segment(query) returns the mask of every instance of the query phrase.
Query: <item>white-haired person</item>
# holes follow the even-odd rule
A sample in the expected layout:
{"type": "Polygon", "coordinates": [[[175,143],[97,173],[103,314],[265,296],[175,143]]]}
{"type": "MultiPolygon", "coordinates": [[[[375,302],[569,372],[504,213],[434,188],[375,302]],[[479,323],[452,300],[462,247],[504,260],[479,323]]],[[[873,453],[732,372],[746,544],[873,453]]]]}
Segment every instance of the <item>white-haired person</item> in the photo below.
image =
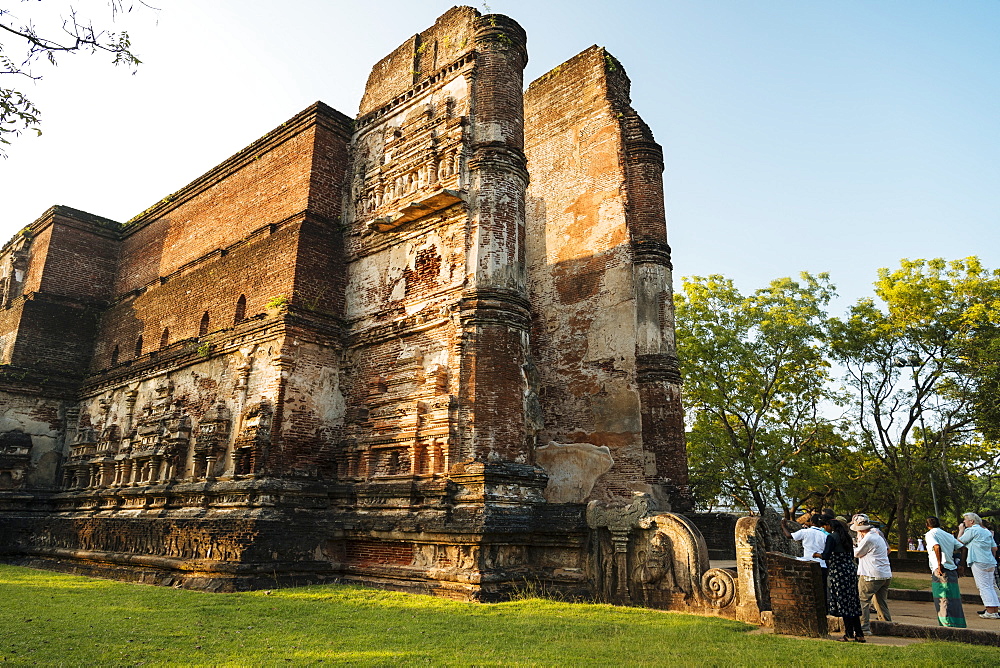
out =
{"type": "Polygon", "coordinates": [[[982,521],[979,515],[971,512],[963,513],[963,526],[959,530],[958,540],[968,548],[967,562],[970,566],[983,603],[986,609],[979,613],[980,617],[988,619],[1000,619],[1000,603],[993,575],[997,565],[996,557],[997,545],[991,532],[982,526],[982,521]]]}

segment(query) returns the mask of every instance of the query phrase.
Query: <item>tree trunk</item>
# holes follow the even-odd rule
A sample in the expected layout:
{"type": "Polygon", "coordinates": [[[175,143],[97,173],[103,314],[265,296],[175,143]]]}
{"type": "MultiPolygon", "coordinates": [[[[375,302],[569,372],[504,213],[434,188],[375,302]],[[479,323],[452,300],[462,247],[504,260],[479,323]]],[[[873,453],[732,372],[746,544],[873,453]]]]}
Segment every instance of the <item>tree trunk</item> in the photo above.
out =
{"type": "Polygon", "coordinates": [[[755,488],[750,490],[755,503],[758,509],[758,512],[761,516],[764,515],[764,511],[767,506],[766,502],[764,498],[760,493],[758,489],[755,488]]]}
{"type": "Polygon", "coordinates": [[[903,560],[907,559],[908,543],[908,525],[910,508],[909,507],[907,490],[901,489],[897,494],[897,499],[896,514],[898,523],[897,534],[898,538],[897,545],[897,559],[903,560]]]}

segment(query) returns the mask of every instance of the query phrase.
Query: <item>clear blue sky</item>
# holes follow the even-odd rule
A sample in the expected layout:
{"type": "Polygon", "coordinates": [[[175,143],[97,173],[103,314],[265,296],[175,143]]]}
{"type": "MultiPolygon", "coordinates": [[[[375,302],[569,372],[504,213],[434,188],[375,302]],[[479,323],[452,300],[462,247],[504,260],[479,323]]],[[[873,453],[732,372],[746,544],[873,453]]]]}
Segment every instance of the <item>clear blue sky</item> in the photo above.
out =
{"type": "MultiPolygon", "coordinates": [[[[1000,265],[1000,2],[766,0],[619,2],[493,0],[487,9],[515,17],[529,34],[528,82],[596,42],[618,56],[633,81],[633,102],[664,147],[668,225],[677,276],[725,273],[747,291],[800,271],[830,271],[843,298],[837,308],[869,293],[878,266],[895,266],[900,258],[980,256],[990,268],[1000,265]]],[[[354,116],[370,66],[412,34],[430,25],[451,3],[428,0],[351,2],[232,0],[158,0],[159,14],[136,10],[124,21],[144,62],[134,77],[96,57],[63,58],[58,69],[39,68],[46,80],[26,90],[44,111],[43,137],[19,139],[0,166],[0,236],[7,238],[57,202],[123,221],[182,186],[318,99],[354,116]]],[[[86,0],[79,7],[101,12],[101,0],[86,0]]],[[[14,9],[35,11],[41,3],[24,3],[14,9]]]]}

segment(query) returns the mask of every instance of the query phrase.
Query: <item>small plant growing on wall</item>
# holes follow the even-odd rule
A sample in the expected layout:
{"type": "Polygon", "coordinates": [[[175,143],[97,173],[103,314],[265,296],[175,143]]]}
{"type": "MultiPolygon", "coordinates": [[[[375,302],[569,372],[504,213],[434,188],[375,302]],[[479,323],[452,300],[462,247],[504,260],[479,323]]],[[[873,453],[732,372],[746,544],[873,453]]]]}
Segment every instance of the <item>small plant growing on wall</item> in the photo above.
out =
{"type": "Polygon", "coordinates": [[[196,350],[198,356],[206,359],[209,357],[211,350],[211,346],[208,342],[200,344],[196,350]]]}
{"type": "Polygon", "coordinates": [[[283,295],[279,295],[272,298],[266,303],[265,308],[269,311],[278,311],[285,310],[290,302],[287,297],[283,295]]]}

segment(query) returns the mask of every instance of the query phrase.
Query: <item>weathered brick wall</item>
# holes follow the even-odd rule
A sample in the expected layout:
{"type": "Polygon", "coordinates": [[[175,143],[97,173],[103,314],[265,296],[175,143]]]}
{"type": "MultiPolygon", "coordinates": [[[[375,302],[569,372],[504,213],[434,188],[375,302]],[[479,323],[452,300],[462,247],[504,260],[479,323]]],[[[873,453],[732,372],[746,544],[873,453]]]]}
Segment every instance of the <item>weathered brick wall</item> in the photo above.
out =
{"type": "Polygon", "coordinates": [[[52,220],[48,242],[48,248],[40,278],[38,290],[47,294],[69,297],[96,302],[104,302],[111,297],[119,250],[118,225],[107,220],[103,225],[88,219],[97,217],[84,215],[64,207],[58,207],[52,220]]]}
{"type": "Polygon", "coordinates": [[[376,565],[392,565],[409,566],[413,562],[414,554],[414,544],[409,542],[394,542],[367,540],[353,540],[347,543],[345,551],[345,564],[352,567],[360,567],[376,565]]]}
{"type": "Polygon", "coordinates": [[[40,290],[52,235],[53,228],[51,224],[47,224],[47,220],[51,219],[51,209],[33,223],[32,227],[37,226],[41,228],[34,232],[28,232],[28,256],[27,267],[19,293],[29,294],[40,290]]]}
{"type": "Polygon", "coordinates": [[[228,247],[268,224],[277,224],[306,211],[309,201],[318,115],[337,114],[324,105],[314,105],[184,188],[169,196],[124,228],[122,255],[114,293],[120,295],[147,285],[218,249],[228,247]]]}
{"type": "Polygon", "coordinates": [[[531,426],[526,418],[527,376],[529,365],[529,315],[525,265],[525,193],[528,181],[524,145],[523,112],[523,69],[527,63],[526,34],[516,22],[502,15],[489,15],[476,18],[475,46],[477,50],[470,161],[470,266],[462,312],[466,352],[462,366],[460,408],[465,446],[479,460],[530,461],[532,454],[531,426]]]}
{"type": "Polygon", "coordinates": [[[346,305],[351,356],[349,403],[358,413],[349,420],[352,475],[379,476],[443,472],[442,463],[475,458],[526,459],[523,423],[525,316],[523,265],[523,190],[526,179],[521,152],[521,71],[525,60],[523,31],[506,17],[482,17],[469,7],[450,10],[430,29],[410,41],[373,68],[354,139],[351,189],[346,202],[348,279],[346,305]]]}
{"type": "Polygon", "coordinates": [[[625,211],[622,137],[609,96],[604,50],[593,47],[530,84],[525,98],[526,148],[532,179],[528,192],[527,256],[533,320],[532,351],[537,361],[545,425],[538,435],[539,442],[585,442],[609,447],[616,464],[598,482],[592,495],[596,498],[615,496],[629,497],[635,485],[643,480],[648,465],[642,448],[641,418],[635,365],[636,303],[625,211]]]}
{"type": "Polygon", "coordinates": [[[271,470],[280,471],[282,476],[303,477],[319,477],[332,480],[337,478],[337,467],[344,431],[345,399],[341,388],[340,369],[340,348],[328,341],[310,341],[301,336],[287,337],[281,354],[287,358],[289,377],[284,385],[281,397],[281,422],[276,431],[280,445],[272,454],[271,470]]]}
{"type": "Polygon", "coordinates": [[[0,331],[3,337],[3,362],[42,373],[54,374],[78,379],[89,364],[100,306],[109,298],[118,250],[117,223],[66,207],[55,206],[11,240],[0,254],[4,297],[0,309],[0,331]]]}
{"type": "Polygon", "coordinates": [[[480,14],[473,7],[454,7],[438,18],[433,26],[406,41],[372,68],[360,105],[359,115],[363,116],[382,107],[392,99],[424,81],[438,69],[454,61],[471,49],[475,31],[474,21],[480,14]]]}
{"type": "Polygon", "coordinates": [[[66,410],[70,403],[64,400],[0,391],[0,489],[16,489],[20,490],[49,489],[55,487],[64,441],[64,418],[66,410]],[[17,441],[9,438],[9,434],[26,434],[30,439],[30,448],[28,452],[5,445],[4,441],[17,441]]]}
{"type": "Polygon", "coordinates": [[[533,314],[533,353],[538,359],[545,424],[538,441],[584,442],[609,446],[616,464],[596,484],[593,497],[630,496],[633,491],[651,492],[660,504],[683,510],[688,504],[685,454],[678,374],[674,350],[670,267],[663,207],[660,150],[629,103],[629,81],[621,65],[602,48],[592,47],[530,84],[525,100],[527,151],[532,178],[528,193],[528,265],[533,314]]]}
{"type": "Polygon", "coordinates": [[[0,354],[0,364],[7,365],[11,363],[11,359],[15,346],[17,332],[21,319],[25,301],[22,299],[14,302],[7,306],[0,309],[0,354]]]}
{"type": "Polygon", "coordinates": [[[89,364],[93,348],[99,310],[73,301],[65,301],[37,293],[33,298],[24,302],[15,342],[10,358],[10,364],[39,372],[57,374],[81,379],[89,364]]]}
{"type": "Polygon", "coordinates": [[[422,331],[413,332],[403,340],[368,337],[364,346],[353,349],[349,362],[353,379],[343,476],[371,479],[398,476],[439,476],[447,472],[450,465],[469,457],[460,451],[455,417],[458,386],[457,362],[460,358],[454,326],[447,320],[422,331]]]}
{"type": "Polygon", "coordinates": [[[736,559],[736,552],[735,533],[738,516],[728,513],[687,513],[686,515],[697,527],[706,541],[711,559],[731,560],[736,559]]]}
{"type": "Polygon", "coordinates": [[[322,104],[325,112],[319,116],[316,128],[310,188],[308,201],[309,213],[299,231],[298,251],[295,263],[295,280],[294,301],[307,309],[343,318],[346,272],[341,218],[349,161],[348,150],[352,121],[322,104]]]}
{"type": "MultiPolygon", "coordinates": [[[[164,329],[168,329],[167,344],[188,339],[198,339],[203,317],[208,314],[207,334],[234,328],[237,303],[241,295],[245,298],[244,318],[249,319],[265,313],[267,304],[278,297],[292,298],[295,287],[295,262],[299,250],[301,221],[291,221],[281,225],[264,225],[240,242],[222,250],[218,249],[187,269],[165,277],[140,292],[123,296],[102,315],[93,364],[93,370],[109,369],[114,348],[119,347],[119,365],[135,359],[135,347],[139,335],[143,338],[143,356],[160,350],[164,329]]],[[[321,286],[325,281],[319,276],[315,282],[321,286]]]]}
{"type": "Polygon", "coordinates": [[[335,224],[307,218],[298,228],[296,235],[297,248],[294,260],[294,286],[291,292],[278,292],[274,294],[287,294],[295,304],[309,311],[322,315],[342,318],[344,314],[344,300],[346,288],[346,273],[342,234],[335,224]]]}
{"type": "Polygon", "coordinates": [[[769,552],[767,556],[768,585],[775,633],[815,637],[824,637],[828,634],[825,596],[820,567],[816,561],[800,561],[784,554],[769,552]]]}
{"type": "Polygon", "coordinates": [[[637,313],[636,363],[641,408],[644,450],[653,457],[652,473],[647,469],[645,480],[655,495],[667,496],[674,510],[684,511],[691,507],[681,394],[681,382],[675,344],[671,252],[667,240],[662,178],[663,166],[662,150],[649,128],[631,106],[629,80],[620,62],[605,54],[609,85],[623,140],[628,229],[635,266],[637,313]]]}

